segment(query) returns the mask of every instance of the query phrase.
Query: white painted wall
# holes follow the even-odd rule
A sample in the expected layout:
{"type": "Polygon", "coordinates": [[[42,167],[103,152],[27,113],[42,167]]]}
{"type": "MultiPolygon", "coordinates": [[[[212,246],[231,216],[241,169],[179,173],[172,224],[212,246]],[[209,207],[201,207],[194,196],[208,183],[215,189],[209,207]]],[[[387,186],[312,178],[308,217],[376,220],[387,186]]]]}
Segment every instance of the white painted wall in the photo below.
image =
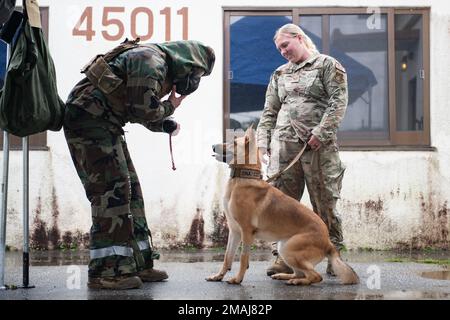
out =
{"type": "MultiPolygon", "coordinates": [[[[216,66],[211,76],[204,78],[198,91],[186,99],[175,115],[182,126],[180,134],[174,138],[174,156],[178,170],[172,172],[169,154],[168,137],[163,134],[155,134],[137,125],[126,125],[126,139],[143,188],[149,225],[152,230],[155,244],[159,247],[170,247],[182,244],[199,207],[203,213],[206,237],[213,234],[217,225],[213,217],[213,207],[221,204],[221,198],[229,170],[210,157],[210,146],[222,139],[223,20],[223,7],[236,6],[254,7],[287,6],[310,6],[310,1],[273,0],[155,1],[134,0],[130,1],[106,0],[100,3],[84,0],[40,0],[40,6],[49,6],[49,45],[56,67],[60,95],[64,100],[73,86],[81,77],[79,69],[97,53],[105,52],[119,42],[104,41],[101,36],[101,13],[103,6],[126,6],[126,12],[119,15],[129,36],[130,13],[134,7],[147,6],[154,12],[154,36],[150,42],[164,41],[164,19],[158,12],[166,7],[172,7],[172,40],[181,39],[181,20],[176,11],[185,6],[189,7],[189,38],[200,40],[216,49],[216,66]],[[86,6],[93,6],[96,35],[90,43],[83,38],[72,36],[72,28],[86,6]]],[[[450,3],[438,0],[421,1],[417,0],[363,1],[326,0],[320,2],[320,6],[426,6],[431,7],[431,140],[436,152],[386,151],[372,152],[341,151],[341,156],[347,166],[339,208],[342,215],[345,239],[349,248],[362,247],[384,248],[402,245],[426,245],[428,240],[438,239],[437,231],[450,229],[449,209],[450,191],[448,187],[450,179],[450,102],[448,56],[450,52],[450,3]],[[435,218],[441,211],[441,223],[435,218]]],[[[48,133],[49,151],[30,151],[30,187],[31,232],[35,231],[37,217],[46,223],[47,230],[56,224],[61,235],[68,231],[87,233],[90,226],[90,207],[71,161],[62,131],[48,133]]],[[[7,243],[20,249],[22,240],[21,217],[21,152],[11,151],[10,183],[9,187],[7,243]]],[[[304,203],[310,203],[306,194],[304,203]]],[[[204,244],[212,243],[208,237],[204,244]]]]}

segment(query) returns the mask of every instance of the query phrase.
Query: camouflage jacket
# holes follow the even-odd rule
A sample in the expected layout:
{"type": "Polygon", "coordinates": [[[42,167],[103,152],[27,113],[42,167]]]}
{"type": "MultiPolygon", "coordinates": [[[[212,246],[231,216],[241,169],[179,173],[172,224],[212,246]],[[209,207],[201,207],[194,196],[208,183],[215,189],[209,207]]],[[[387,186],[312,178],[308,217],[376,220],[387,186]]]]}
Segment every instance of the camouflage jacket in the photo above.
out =
{"type": "Polygon", "coordinates": [[[346,71],[336,59],[323,54],[316,54],[300,64],[288,63],[279,67],[272,75],[266,93],[266,99],[264,109],[257,129],[258,146],[269,149],[272,136],[280,140],[297,142],[301,140],[307,143],[310,133],[314,135],[324,144],[335,142],[337,130],[345,113],[348,99],[346,71]]]}
{"type": "Polygon", "coordinates": [[[212,49],[196,41],[178,41],[159,44],[141,44],[135,48],[126,51],[120,54],[108,63],[115,76],[125,81],[125,91],[123,104],[120,109],[110,103],[104,93],[99,90],[86,78],[82,79],[72,90],[66,103],[78,107],[99,118],[119,128],[123,127],[127,122],[139,123],[153,131],[162,131],[162,120],[174,113],[174,106],[167,100],[161,102],[161,98],[171,92],[174,80],[189,76],[190,72],[194,68],[201,68],[206,71],[202,76],[209,75],[214,65],[214,53],[212,49]]]}

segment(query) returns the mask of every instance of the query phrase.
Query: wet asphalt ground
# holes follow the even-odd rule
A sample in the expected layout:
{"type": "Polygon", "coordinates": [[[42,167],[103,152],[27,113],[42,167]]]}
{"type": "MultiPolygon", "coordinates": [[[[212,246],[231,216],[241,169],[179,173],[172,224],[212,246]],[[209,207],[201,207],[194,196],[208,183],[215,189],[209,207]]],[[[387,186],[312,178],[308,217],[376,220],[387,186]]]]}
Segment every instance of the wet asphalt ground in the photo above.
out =
{"type": "MultiPolygon", "coordinates": [[[[31,252],[30,284],[36,287],[31,289],[14,288],[22,284],[22,254],[18,252],[7,252],[5,275],[5,284],[14,289],[0,290],[0,300],[264,300],[268,301],[275,300],[411,300],[415,299],[450,300],[450,251],[416,252],[399,253],[388,251],[352,251],[343,253],[343,257],[354,269],[360,277],[361,283],[357,285],[341,285],[338,279],[325,275],[326,259],[315,267],[322,275],[324,281],[307,287],[286,285],[284,281],[273,280],[265,275],[265,271],[272,259],[269,250],[256,250],[252,252],[250,266],[241,285],[231,285],[225,282],[207,282],[204,278],[218,271],[222,264],[223,251],[205,250],[192,250],[188,251],[161,251],[161,259],[155,262],[155,268],[166,270],[170,279],[157,283],[147,283],[140,289],[121,291],[91,290],[86,287],[87,277],[88,251],[71,251],[31,252]],[[442,265],[435,263],[439,261],[448,261],[442,265]]],[[[226,275],[225,280],[231,276],[238,268],[238,262],[234,262],[232,271],[226,275]]]]}

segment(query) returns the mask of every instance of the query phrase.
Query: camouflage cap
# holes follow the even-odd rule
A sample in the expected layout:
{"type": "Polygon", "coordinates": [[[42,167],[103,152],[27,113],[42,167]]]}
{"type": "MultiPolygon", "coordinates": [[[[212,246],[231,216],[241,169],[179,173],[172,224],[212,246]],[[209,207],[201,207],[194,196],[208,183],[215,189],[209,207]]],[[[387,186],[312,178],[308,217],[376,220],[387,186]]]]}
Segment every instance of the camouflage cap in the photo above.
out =
{"type": "Polygon", "coordinates": [[[187,77],[191,72],[193,68],[200,68],[205,71],[203,76],[207,76],[211,73],[214,66],[215,58],[214,50],[198,41],[192,40],[186,41],[177,41],[161,43],[156,45],[168,56],[167,63],[169,67],[169,73],[172,79],[179,79],[187,77]]]}

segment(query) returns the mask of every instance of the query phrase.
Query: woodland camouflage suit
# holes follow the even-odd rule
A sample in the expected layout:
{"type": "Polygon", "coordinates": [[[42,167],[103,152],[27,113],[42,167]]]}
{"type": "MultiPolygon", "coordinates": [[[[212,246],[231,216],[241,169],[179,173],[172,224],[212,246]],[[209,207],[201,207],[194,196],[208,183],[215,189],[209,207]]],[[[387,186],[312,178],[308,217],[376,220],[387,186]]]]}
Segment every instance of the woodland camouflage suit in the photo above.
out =
{"type": "Polygon", "coordinates": [[[112,277],[131,274],[153,267],[153,259],[158,258],[158,254],[152,251],[149,241],[150,232],[145,215],[143,197],[139,181],[125,142],[123,127],[127,122],[138,123],[155,132],[172,132],[164,128],[164,120],[174,113],[174,107],[170,101],[159,100],[171,91],[173,84],[177,85],[177,92],[181,94],[190,94],[180,87],[189,85],[195,90],[202,76],[209,75],[213,68],[215,57],[212,49],[196,41],[178,41],[159,44],[139,44],[134,41],[126,41],[122,45],[95,59],[83,70],[87,76],[74,87],[68,98],[64,126],[65,135],[74,165],[84,187],[92,210],[92,226],[90,232],[90,252],[89,277],[112,277]]]}

